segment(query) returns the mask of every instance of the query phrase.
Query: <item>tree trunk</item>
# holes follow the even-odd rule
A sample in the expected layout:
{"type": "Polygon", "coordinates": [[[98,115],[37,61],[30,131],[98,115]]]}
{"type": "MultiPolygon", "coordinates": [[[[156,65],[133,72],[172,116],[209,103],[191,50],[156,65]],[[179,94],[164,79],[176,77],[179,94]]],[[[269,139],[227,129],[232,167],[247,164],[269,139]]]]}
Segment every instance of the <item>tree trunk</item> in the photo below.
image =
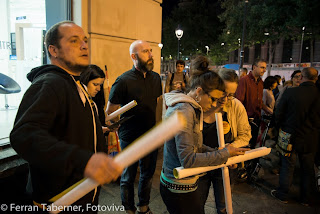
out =
{"type": "Polygon", "coordinates": [[[272,43],[272,41],[269,41],[268,55],[269,55],[268,59],[267,72],[268,76],[270,76],[271,72],[271,68],[273,57],[274,49],[272,43]]]}
{"type": "Polygon", "coordinates": [[[267,60],[268,50],[268,40],[263,44],[261,46],[261,54],[260,57],[261,55],[260,59],[267,60]]]}
{"type": "Polygon", "coordinates": [[[274,56],[274,63],[281,63],[282,61],[283,50],[284,38],[282,37],[278,40],[280,41],[276,44],[274,56]]]}
{"type": "Polygon", "coordinates": [[[299,61],[300,48],[301,44],[301,40],[295,40],[294,42],[293,40],[292,53],[292,63],[298,63],[299,61]]]}
{"type": "Polygon", "coordinates": [[[320,62],[320,40],[318,39],[316,39],[314,45],[314,61],[316,62],[320,62]]]}
{"type": "Polygon", "coordinates": [[[248,62],[249,64],[253,64],[253,63],[255,59],[255,45],[253,45],[249,47],[249,58],[248,62]]]}
{"type": "Polygon", "coordinates": [[[310,41],[310,59],[311,67],[314,60],[314,38],[311,38],[310,41]]]}

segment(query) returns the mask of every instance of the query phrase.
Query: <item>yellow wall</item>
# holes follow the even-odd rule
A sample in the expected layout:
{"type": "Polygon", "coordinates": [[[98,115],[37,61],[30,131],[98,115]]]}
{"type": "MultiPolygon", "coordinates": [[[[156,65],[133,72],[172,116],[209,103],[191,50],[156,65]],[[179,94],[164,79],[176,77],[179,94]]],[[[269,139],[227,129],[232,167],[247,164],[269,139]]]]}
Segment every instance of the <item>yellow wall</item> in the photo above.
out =
{"type": "Polygon", "coordinates": [[[155,64],[154,71],[160,73],[161,51],[157,44],[161,43],[162,9],[160,5],[163,0],[82,0],[81,9],[82,13],[81,20],[81,24],[89,36],[90,49],[91,53],[90,59],[92,64],[96,64],[102,68],[107,64],[110,87],[117,77],[131,68],[133,64],[129,55],[129,47],[132,42],[138,39],[148,41],[152,46],[155,64]]]}

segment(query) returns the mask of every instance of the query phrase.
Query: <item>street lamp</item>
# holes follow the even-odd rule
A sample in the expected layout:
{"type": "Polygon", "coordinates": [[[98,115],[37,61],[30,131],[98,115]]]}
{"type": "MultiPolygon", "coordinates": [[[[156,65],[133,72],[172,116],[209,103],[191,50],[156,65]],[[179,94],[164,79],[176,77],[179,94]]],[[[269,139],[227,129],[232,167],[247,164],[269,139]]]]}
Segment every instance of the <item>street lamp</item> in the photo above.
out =
{"type": "Polygon", "coordinates": [[[178,27],[175,31],[176,36],[178,39],[178,53],[177,58],[179,61],[180,57],[180,49],[179,51],[180,45],[180,40],[183,35],[183,31],[184,30],[180,29],[180,25],[178,25],[178,27]]]}
{"type": "Polygon", "coordinates": [[[299,60],[299,66],[298,70],[300,70],[301,64],[302,53],[303,43],[304,35],[305,27],[303,27],[302,30],[302,36],[300,49],[299,60]]]}
{"type": "Polygon", "coordinates": [[[163,44],[161,43],[158,44],[158,45],[161,50],[163,48],[163,44]]]}
{"type": "Polygon", "coordinates": [[[239,69],[243,67],[244,57],[244,44],[246,29],[246,12],[248,1],[249,0],[245,0],[244,11],[243,18],[243,22],[242,37],[241,43],[240,58],[239,69]]]}
{"type": "Polygon", "coordinates": [[[209,50],[209,46],[205,46],[206,50],[206,55],[208,55],[209,50]]]}

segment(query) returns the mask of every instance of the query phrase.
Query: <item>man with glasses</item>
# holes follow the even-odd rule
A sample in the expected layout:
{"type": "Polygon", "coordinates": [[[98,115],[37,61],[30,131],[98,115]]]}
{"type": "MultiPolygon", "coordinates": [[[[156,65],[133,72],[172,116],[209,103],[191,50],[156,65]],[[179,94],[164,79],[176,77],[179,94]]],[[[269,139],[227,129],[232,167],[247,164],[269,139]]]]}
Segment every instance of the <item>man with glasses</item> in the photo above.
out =
{"type": "Polygon", "coordinates": [[[266,109],[262,101],[263,95],[263,82],[261,78],[266,71],[267,64],[266,61],[259,59],[254,62],[252,66],[252,71],[246,76],[245,76],[239,80],[239,85],[236,91],[235,96],[237,99],[241,101],[245,108],[247,112],[249,119],[251,127],[251,131],[252,137],[249,143],[251,148],[255,148],[258,135],[259,127],[261,119],[261,109],[266,109]]]}

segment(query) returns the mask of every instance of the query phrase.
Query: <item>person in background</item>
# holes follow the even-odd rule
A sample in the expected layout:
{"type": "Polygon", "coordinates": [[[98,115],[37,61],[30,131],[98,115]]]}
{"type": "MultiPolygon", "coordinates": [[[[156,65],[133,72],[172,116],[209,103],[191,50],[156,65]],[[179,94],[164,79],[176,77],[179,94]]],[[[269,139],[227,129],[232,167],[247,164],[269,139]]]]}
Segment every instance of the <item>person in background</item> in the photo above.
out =
{"type": "MultiPolygon", "coordinates": [[[[89,66],[89,54],[88,39],[81,27],[70,21],[63,21],[52,26],[46,33],[45,42],[47,51],[51,64],[38,67],[31,70],[27,77],[32,83],[25,93],[18,110],[13,128],[10,135],[10,141],[12,146],[21,157],[28,162],[30,171],[26,191],[32,194],[33,205],[44,209],[43,204],[51,204],[65,190],[85,177],[91,178],[100,184],[107,183],[117,179],[122,170],[105,152],[105,139],[103,135],[100,122],[80,81],[80,74],[89,66]]],[[[73,204],[79,206],[85,207],[89,204],[98,205],[99,187],[96,191],[91,191],[73,204]]],[[[85,209],[85,213],[97,213],[97,210],[89,210],[85,209]]]]}
{"type": "Polygon", "coordinates": [[[263,95],[263,82],[261,78],[266,71],[267,62],[263,60],[259,59],[253,63],[252,67],[252,71],[247,75],[239,79],[239,85],[236,91],[235,97],[243,104],[246,110],[248,115],[251,128],[251,133],[252,137],[249,143],[251,148],[255,148],[257,140],[258,134],[261,118],[261,109],[266,108],[262,101],[263,95]]]}
{"type": "Polygon", "coordinates": [[[275,104],[275,99],[273,94],[273,90],[276,88],[278,83],[276,78],[272,76],[268,76],[264,81],[263,86],[264,86],[263,93],[263,103],[266,107],[266,108],[261,110],[262,117],[264,115],[272,116],[274,108],[275,104]]]}
{"type": "Polygon", "coordinates": [[[241,68],[240,71],[240,73],[239,77],[241,78],[247,75],[248,71],[247,68],[241,68]]]}
{"type": "Polygon", "coordinates": [[[227,145],[225,149],[217,150],[210,147],[203,145],[202,137],[203,121],[203,113],[214,107],[216,107],[219,99],[224,96],[224,84],[219,75],[208,69],[209,63],[208,59],[203,56],[197,56],[193,62],[193,67],[189,83],[189,90],[188,94],[178,91],[165,94],[166,104],[168,107],[165,117],[167,118],[175,112],[180,112],[186,117],[187,125],[174,138],[167,140],[164,146],[163,163],[160,179],[160,194],[170,214],[178,214],[195,213],[204,214],[204,206],[203,202],[200,198],[203,193],[198,189],[199,175],[192,176],[182,179],[176,179],[173,174],[173,169],[182,166],[185,168],[218,165],[226,162],[229,157],[236,155],[244,154],[248,149],[236,148],[231,145],[227,145]]]}
{"type": "MultiPolygon", "coordinates": [[[[236,90],[238,86],[239,78],[235,71],[231,69],[222,68],[217,71],[224,83],[225,89],[222,96],[219,100],[217,106],[212,108],[204,113],[203,144],[212,148],[219,148],[216,126],[215,113],[220,112],[223,114],[225,143],[229,144],[237,148],[247,146],[251,137],[251,128],[248,121],[248,117],[245,109],[242,103],[234,97],[236,90]]],[[[214,170],[209,172],[204,176],[200,178],[202,182],[199,182],[199,189],[203,206],[205,205],[209,192],[211,184],[214,190],[214,195],[217,212],[219,214],[226,213],[224,193],[222,175],[221,170],[214,170]]]]}
{"type": "Polygon", "coordinates": [[[284,84],[286,81],[284,75],[281,80],[283,85],[284,85],[284,84]]]}
{"type": "Polygon", "coordinates": [[[277,87],[272,91],[275,99],[276,100],[278,96],[280,91],[283,87],[283,85],[281,85],[281,76],[279,75],[275,75],[274,78],[276,78],[277,82],[277,87]]]}
{"type": "Polygon", "coordinates": [[[87,70],[86,71],[81,73],[80,77],[80,81],[87,86],[87,89],[88,93],[92,98],[92,99],[96,105],[98,112],[99,117],[101,125],[105,125],[105,99],[103,86],[105,79],[105,74],[101,68],[96,65],[91,64],[93,65],[89,65],[87,70]]]}
{"type": "MultiPolygon", "coordinates": [[[[107,106],[107,114],[110,114],[133,100],[137,100],[137,106],[122,114],[121,117],[133,117],[121,124],[118,131],[119,135],[121,149],[128,147],[134,141],[153,127],[156,123],[156,111],[157,103],[160,99],[162,94],[162,89],[161,80],[159,74],[153,71],[154,63],[152,51],[151,47],[149,43],[141,40],[136,40],[130,45],[129,52],[134,65],[132,69],[119,76],[113,84],[111,89],[107,106]]],[[[135,213],[136,209],[134,201],[134,183],[136,176],[138,164],[140,168],[140,174],[138,192],[139,203],[138,201],[138,214],[152,214],[149,207],[152,178],[156,168],[157,154],[158,150],[156,150],[125,169],[122,174],[120,182],[120,189],[122,204],[125,208],[127,213],[131,214],[135,213]]]]}
{"type": "Polygon", "coordinates": [[[281,91],[280,92],[275,104],[275,107],[277,107],[277,105],[278,105],[285,90],[287,90],[289,88],[294,87],[298,87],[300,85],[301,77],[301,70],[295,70],[291,75],[291,80],[292,84],[291,86],[289,85],[285,85],[281,91]]]}
{"type": "Polygon", "coordinates": [[[170,74],[170,73],[168,74],[165,85],[165,93],[167,93],[174,90],[180,90],[186,92],[186,86],[189,78],[187,74],[184,71],[185,66],[185,62],[182,60],[177,60],[176,63],[176,72],[170,74]]]}
{"type": "Polygon", "coordinates": [[[276,110],[275,115],[276,124],[279,129],[279,135],[277,144],[277,148],[280,154],[281,165],[279,179],[279,187],[275,190],[271,190],[271,195],[284,203],[288,203],[289,193],[293,178],[297,157],[299,157],[300,167],[300,177],[301,181],[300,190],[300,201],[303,205],[308,206],[312,203],[315,184],[314,159],[318,142],[318,135],[320,127],[320,96],[319,91],[315,84],[318,77],[318,71],[314,68],[310,67],[308,68],[304,68],[301,73],[301,79],[299,87],[288,88],[284,93],[276,110]]]}

